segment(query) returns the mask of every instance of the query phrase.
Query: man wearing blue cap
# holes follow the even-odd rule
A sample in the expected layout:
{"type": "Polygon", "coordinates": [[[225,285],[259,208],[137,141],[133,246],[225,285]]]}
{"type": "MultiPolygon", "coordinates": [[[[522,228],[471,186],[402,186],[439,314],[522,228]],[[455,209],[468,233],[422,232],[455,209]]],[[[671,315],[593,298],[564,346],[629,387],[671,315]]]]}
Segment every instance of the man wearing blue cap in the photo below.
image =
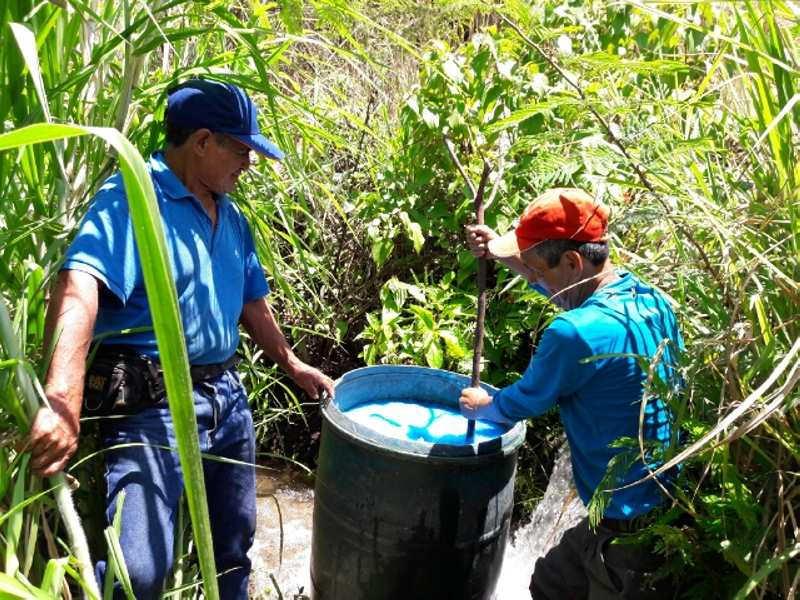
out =
{"type": "MultiPolygon", "coordinates": [[[[46,477],[61,471],[77,448],[80,414],[116,416],[100,421],[103,447],[122,446],[106,452],[106,515],[111,523],[123,492],[120,541],[136,599],[158,598],[173,562],[174,526],[184,485],[177,454],[162,447],[176,447],[174,430],[163,387],[154,332],[122,179],[118,172],[101,185],[67,253],[48,311],[48,337],[56,338],[45,387],[51,407],[38,412],[28,440],[35,472],[46,477]],[[92,338],[103,340],[85,378],[84,368],[92,338]]],[[[157,196],[175,280],[192,375],[199,440],[202,452],[252,465],[256,457],[253,423],[245,392],[235,369],[240,322],[255,342],[313,398],[334,393],[331,379],[295,356],[275,320],[266,297],[270,291],[246,219],[227,196],[250,165],[251,150],[277,160],[284,155],[259,132],[255,105],[243,90],[230,84],[196,78],[170,90],[165,118],[167,147],[150,158],[149,169],[157,196]]],[[[255,484],[253,467],[208,460],[204,466],[221,598],[246,598],[250,562],[247,556],[255,531],[255,484]]],[[[101,561],[97,566],[98,580],[103,580],[107,566],[101,561]]]]}

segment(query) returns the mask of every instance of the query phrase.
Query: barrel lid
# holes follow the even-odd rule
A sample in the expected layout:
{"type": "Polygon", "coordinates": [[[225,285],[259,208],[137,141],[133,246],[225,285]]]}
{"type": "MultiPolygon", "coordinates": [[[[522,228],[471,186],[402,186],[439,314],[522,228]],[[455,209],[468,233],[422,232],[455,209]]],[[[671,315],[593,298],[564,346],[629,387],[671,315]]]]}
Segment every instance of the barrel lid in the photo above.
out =
{"type": "MultiPolygon", "coordinates": [[[[323,406],[323,415],[327,423],[340,434],[350,438],[360,444],[369,446],[377,451],[406,455],[411,458],[430,459],[462,459],[468,457],[506,455],[516,452],[525,438],[525,421],[517,422],[500,437],[487,441],[459,444],[433,443],[422,440],[411,440],[399,439],[385,435],[350,419],[344,411],[365,402],[388,401],[396,400],[407,401],[411,398],[421,402],[457,408],[461,390],[470,385],[470,379],[464,375],[444,370],[417,366],[397,365],[378,365],[353,370],[346,373],[335,382],[336,397],[323,406]]],[[[480,385],[491,394],[497,392],[497,388],[486,384],[480,385]]]]}

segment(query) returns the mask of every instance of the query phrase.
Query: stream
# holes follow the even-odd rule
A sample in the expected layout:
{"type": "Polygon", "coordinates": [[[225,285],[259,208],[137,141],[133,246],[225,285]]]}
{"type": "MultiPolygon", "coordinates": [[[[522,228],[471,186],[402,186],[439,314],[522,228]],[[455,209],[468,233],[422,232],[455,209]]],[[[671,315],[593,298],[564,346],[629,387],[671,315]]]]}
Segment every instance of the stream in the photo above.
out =
{"type": "MultiPolygon", "coordinates": [[[[290,600],[307,600],[310,588],[309,572],[314,489],[305,477],[289,470],[268,470],[258,469],[257,474],[257,532],[250,554],[253,565],[251,580],[251,597],[261,600],[279,599],[290,600]],[[281,520],[283,524],[283,549],[281,562],[281,520]]],[[[507,546],[495,595],[496,600],[530,600],[528,586],[536,559],[544,554],[559,541],[564,531],[578,522],[586,512],[572,485],[572,477],[567,446],[563,444],[545,494],[529,521],[512,532],[511,541],[507,546]]]]}

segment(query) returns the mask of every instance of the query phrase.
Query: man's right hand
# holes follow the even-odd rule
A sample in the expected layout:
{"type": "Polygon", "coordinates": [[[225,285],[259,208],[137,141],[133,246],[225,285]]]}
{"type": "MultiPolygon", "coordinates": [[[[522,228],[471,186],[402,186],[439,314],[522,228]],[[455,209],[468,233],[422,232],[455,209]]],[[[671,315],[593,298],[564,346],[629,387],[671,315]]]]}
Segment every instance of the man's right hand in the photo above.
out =
{"type": "Polygon", "coordinates": [[[483,257],[489,259],[493,259],[498,258],[489,252],[487,245],[489,241],[498,237],[497,233],[486,225],[466,225],[467,237],[467,243],[473,255],[478,258],[483,257]]]}
{"type": "Polygon", "coordinates": [[[49,408],[42,407],[37,412],[24,446],[31,452],[31,466],[35,474],[44,477],[52,476],[63,470],[69,460],[78,448],[79,421],[75,418],[65,416],[49,408]]]}
{"type": "Polygon", "coordinates": [[[86,359],[91,340],[98,309],[100,284],[94,276],[80,271],[67,269],[60,272],[48,306],[44,349],[54,346],[44,385],[50,408],[43,407],[37,411],[26,441],[26,446],[32,453],[31,467],[36,474],[42,476],[52,476],[65,468],[67,462],[77,449],[86,359]]]}

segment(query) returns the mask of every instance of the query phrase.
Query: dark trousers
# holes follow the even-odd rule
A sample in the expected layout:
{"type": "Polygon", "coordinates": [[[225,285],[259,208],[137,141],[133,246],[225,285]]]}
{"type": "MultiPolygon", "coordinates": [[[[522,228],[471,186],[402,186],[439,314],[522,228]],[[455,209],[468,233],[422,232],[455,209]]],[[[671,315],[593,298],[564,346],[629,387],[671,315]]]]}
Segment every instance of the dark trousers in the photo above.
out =
{"type": "MultiPolygon", "coordinates": [[[[183,476],[177,453],[157,446],[177,447],[171,416],[165,400],[158,404],[129,417],[104,421],[101,430],[104,447],[121,446],[106,453],[107,513],[108,523],[113,522],[118,494],[125,492],[121,522],[120,543],[136,600],[157,599],[175,559],[173,550],[175,525],[183,487],[183,476]]],[[[247,464],[234,464],[204,459],[203,466],[219,585],[220,597],[224,600],[246,600],[251,565],[247,553],[252,544],[255,531],[255,446],[252,417],[244,390],[235,371],[230,370],[215,378],[195,385],[194,400],[201,451],[247,464]]],[[[106,572],[106,561],[100,561],[95,569],[101,586],[106,572]]],[[[114,598],[123,597],[117,582],[114,598]]]]}
{"type": "Polygon", "coordinates": [[[663,562],[662,558],[643,545],[619,543],[629,536],[612,531],[600,525],[595,532],[589,526],[588,519],[584,518],[579,524],[566,531],[560,542],[543,557],[537,560],[531,581],[530,589],[533,600],[553,600],[586,599],[590,600],[621,599],[667,599],[673,596],[669,581],[660,581],[654,586],[649,577],[663,562]]]}

